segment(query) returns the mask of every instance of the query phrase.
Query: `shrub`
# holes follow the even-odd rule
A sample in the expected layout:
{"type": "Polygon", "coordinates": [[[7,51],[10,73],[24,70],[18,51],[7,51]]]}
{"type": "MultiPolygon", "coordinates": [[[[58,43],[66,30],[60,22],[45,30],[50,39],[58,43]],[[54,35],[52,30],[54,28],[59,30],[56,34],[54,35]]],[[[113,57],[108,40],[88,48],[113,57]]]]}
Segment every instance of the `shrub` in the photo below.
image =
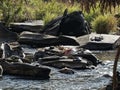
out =
{"type": "Polygon", "coordinates": [[[51,0],[51,2],[42,2],[42,1],[38,3],[37,2],[39,1],[35,0],[37,1],[33,3],[35,4],[36,3],[35,7],[36,5],[36,18],[39,19],[43,19],[45,23],[45,24],[55,18],[59,16],[63,15],[64,10],[67,8],[68,8],[68,11],[71,12],[77,10],[79,10],[79,4],[76,5],[76,4],[72,6],[69,5],[64,3],[56,2],[56,0],[51,0]]]}
{"type": "Polygon", "coordinates": [[[118,13],[113,16],[116,18],[117,22],[117,26],[120,27],[120,13],[118,13]]]}
{"type": "Polygon", "coordinates": [[[113,16],[109,15],[99,15],[97,18],[96,17],[92,23],[93,31],[96,31],[96,33],[101,34],[107,34],[111,32],[111,31],[115,31],[116,30],[117,22],[115,18],[113,16]]]}
{"type": "Polygon", "coordinates": [[[120,27],[120,18],[118,18],[117,21],[117,26],[120,27]]]}
{"type": "Polygon", "coordinates": [[[90,24],[94,19],[95,18],[101,14],[100,12],[100,8],[98,7],[99,8],[94,9],[96,10],[90,9],[90,12],[89,13],[85,12],[84,14],[85,16],[85,18],[90,24]]]}

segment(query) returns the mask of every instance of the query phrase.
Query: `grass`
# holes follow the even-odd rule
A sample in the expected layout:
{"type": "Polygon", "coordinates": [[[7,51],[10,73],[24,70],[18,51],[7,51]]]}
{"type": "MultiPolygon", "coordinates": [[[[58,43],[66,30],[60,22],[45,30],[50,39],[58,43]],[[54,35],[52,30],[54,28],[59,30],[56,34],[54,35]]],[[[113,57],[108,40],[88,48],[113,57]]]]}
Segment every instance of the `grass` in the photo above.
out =
{"type": "MultiPolygon", "coordinates": [[[[15,2],[12,0],[4,0],[3,3],[0,3],[0,20],[4,21],[7,24],[5,25],[9,25],[10,22],[19,22],[27,20],[33,20],[40,19],[44,21],[45,23],[45,24],[52,20],[53,19],[59,16],[63,15],[64,10],[67,8],[68,8],[69,13],[74,11],[81,10],[80,5],[79,3],[74,3],[74,5],[72,5],[64,3],[58,2],[55,0],[51,0],[51,2],[44,2],[44,0],[30,0],[26,2],[25,2],[26,0],[23,2],[19,2],[24,0],[15,1],[15,2]]],[[[91,23],[94,19],[95,18],[99,16],[100,14],[101,16],[100,9],[97,5],[97,8],[94,10],[91,9],[89,13],[87,13],[84,11],[83,10],[85,17],[85,18],[91,25],[91,23]]]]}
{"type": "Polygon", "coordinates": [[[115,16],[107,15],[98,15],[100,16],[96,17],[92,23],[93,30],[97,32],[95,33],[102,34],[108,34],[112,31],[115,31],[117,26],[117,22],[115,18],[113,17],[115,16]]]}
{"type": "Polygon", "coordinates": [[[0,5],[1,3],[0,12],[0,16],[1,14],[0,19],[4,21],[6,22],[4,23],[17,22],[28,20],[40,19],[44,20],[45,24],[54,18],[58,17],[58,16],[62,15],[65,9],[68,8],[69,12],[76,11],[74,10],[79,10],[79,5],[76,5],[76,4],[73,6],[69,5],[64,3],[56,2],[56,0],[52,0],[51,2],[43,2],[43,0],[29,0],[29,2],[27,3],[24,2],[23,4],[23,2],[19,4],[17,3],[15,4],[17,4],[15,7],[12,1],[10,2],[8,1],[6,0],[2,2],[4,2],[4,6],[1,2],[0,5]],[[16,11],[19,9],[19,10],[17,13],[16,11]],[[7,3],[9,2],[9,4],[7,3]]]}

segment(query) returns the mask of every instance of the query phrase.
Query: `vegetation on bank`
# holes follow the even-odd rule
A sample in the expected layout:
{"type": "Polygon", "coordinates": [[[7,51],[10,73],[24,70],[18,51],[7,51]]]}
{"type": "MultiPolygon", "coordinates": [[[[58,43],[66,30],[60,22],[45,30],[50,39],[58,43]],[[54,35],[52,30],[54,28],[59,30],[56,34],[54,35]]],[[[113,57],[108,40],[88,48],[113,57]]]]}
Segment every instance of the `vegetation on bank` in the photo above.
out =
{"type": "MultiPolygon", "coordinates": [[[[111,24],[107,26],[109,27],[112,26],[114,24],[116,24],[115,20],[113,18],[116,13],[113,7],[110,11],[114,13],[106,13],[108,14],[111,16],[107,18],[107,19],[109,22],[106,21],[106,14],[105,12],[103,16],[103,14],[104,13],[101,13],[101,9],[98,4],[93,3],[92,5],[94,4],[96,8],[90,8],[90,7],[87,3],[83,2],[85,4],[83,8],[81,3],[80,5],[81,2],[74,2],[74,5],[73,3],[69,3],[65,2],[66,3],[60,2],[61,0],[31,0],[0,0],[0,19],[6,23],[6,25],[9,25],[10,22],[21,22],[27,20],[33,20],[40,19],[44,20],[45,24],[51,20],[59,16],[63,15],[64,10],[65,10],[67,7],[69,12],[70,12],[78,10],[82,10],[84,8],[83,12],[85,16],[85,18],[90,24],[93,28],[93,31],[97,31],[98,32],[100,30],[96,30],[95,27],[97,28],[99,23],[106,23],[111,24]],[[85,11],[86,8],[91,9],[85,11]],[[102,22],[101,20],[101,15],[104,17],[102,18],[102,22]],[[111,21],[113,22],[110,23],[110,21],[111,21]]],[[[111,31],[114,31],[110,29],[114,29],[114,28],[109,29],[108,27],[109,30],[110,31],[104,31],[106,32],[101,31],[101,32],[105,33],[108,32],[108,34],[111,31]]],[[[118,20],[117,22],[119,26],[120,24],[120,19],[116,19],[118,20]]],[[[118,11],[118,8],[115,10],[118,11]]],[[[63,1],[65,1],[66,0],[62,0],[63,1]]],[[[104,29],[100,29],[102,30],[104,29]]]]}
{"type": "Polygon", "coordinates": [[[95,18],[92,22],[93,31],[96,31],[96,33],[101,34],[101,33],[108,34],[112,31],[112,32],[116,31],[117,26],[117,22],[115,18],[116,17],[114,17],[110,15],[106,15],[102,16],[104,15],[99,15],[99,16],[95,18]]]}

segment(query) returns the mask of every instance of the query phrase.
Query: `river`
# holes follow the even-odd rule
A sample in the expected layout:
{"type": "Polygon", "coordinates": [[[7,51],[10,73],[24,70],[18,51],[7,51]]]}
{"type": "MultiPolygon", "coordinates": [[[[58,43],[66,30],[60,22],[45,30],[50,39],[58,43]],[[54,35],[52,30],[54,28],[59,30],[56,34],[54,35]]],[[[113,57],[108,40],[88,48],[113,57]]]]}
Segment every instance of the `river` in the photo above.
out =
{"type": "MultiPolygon", "coordinates": [[[[109,75],[112,76],[113,61],[115,56],[115,52],[111,51],[102,51],[100,52],[94,52],[99,59],[104,59],[102,65],[98,65],[95,69],[85,70],[75,70],[75,74],[72,75],[62,74],[58,72],[58,69],[52,68],[51,67],[50,79],[48,80],[25,80],[21,78],[13,76],[5,75],[0,81],[0,90],[98,90],[103,87],[107,85],[110,82],[111,78],[109,75]]],[[[118,65],[118,69],[120,72],[120,62],[118,65]]]]}

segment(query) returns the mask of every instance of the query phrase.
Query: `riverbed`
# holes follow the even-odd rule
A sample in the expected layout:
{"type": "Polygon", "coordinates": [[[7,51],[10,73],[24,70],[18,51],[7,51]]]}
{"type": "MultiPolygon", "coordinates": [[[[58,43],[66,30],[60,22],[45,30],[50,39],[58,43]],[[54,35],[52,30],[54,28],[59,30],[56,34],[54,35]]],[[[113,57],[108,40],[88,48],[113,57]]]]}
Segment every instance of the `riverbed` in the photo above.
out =
{"type": "MultiPolygon", "coordinates": [[[[99,90],[101,88],[106,86],[111,80],[112,73],[113,63],[115,62],[113,62],[115,55],[115,51],[103,51],[99,52],[94,52],[98,58],[103,60],[103,64],[98,65],[95,69],[83,70],[75,70],[75,74],[72,75],[62,74],[59,72],[57,71],[59,70],[51,67],[50,79],[48,80],[26,80],[19,77],[6,75],[0,80],[0,90],[99,90]]],[[[118,69],[120,72],[120,61],[118,65],[118,69]]]]}

